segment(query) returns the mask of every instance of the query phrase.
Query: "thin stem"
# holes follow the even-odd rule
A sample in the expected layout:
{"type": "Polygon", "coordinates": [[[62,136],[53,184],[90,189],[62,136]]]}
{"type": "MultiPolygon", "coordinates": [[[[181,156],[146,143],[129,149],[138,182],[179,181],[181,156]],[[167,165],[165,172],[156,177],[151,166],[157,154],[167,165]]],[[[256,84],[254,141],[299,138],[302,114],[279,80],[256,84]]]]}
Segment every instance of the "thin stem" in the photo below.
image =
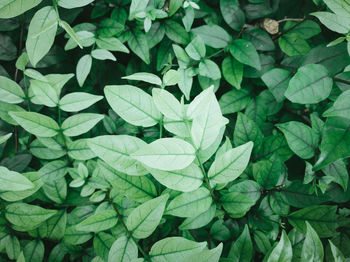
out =
{"type": "Polygon", "coordinates": [[[159,134],[159,138],[162,138],[163,136],[163,116],[160,120],[159,124],[160,128],[159,134]]]}
{"type": "Polygon", "coordinates": [[[211,55],[205,58],[207,58],[208,59],[215,56],[219,54],[225,50],[225,48],[221,49],[211,55]]]}
{"type": "Polygon", "coordinates": [[[303,18],[287,18],[287,17],[283,19],[277,21],[278,23],[282,23],[288,21],[292,21],[299,22],[303,20],[303,18]]]}
{"type": "Polygon", "coordinates": [[[335,77],[333,79],[334,81],[346,84],[350,85],[350,81],[335,77]]]}
{"type": "Polygon", "coordinates": [[[142,255],[143,255],[146,261],[152,262],[151,258],[150,257],[142,248],[134,237],[133,238],[132,232],[129,231],[126,225],[123,220],[123,218],[118,209],[116,205],[110,197],[110,190],[107,191],[108,200],[111,204],[117,215],[120,222],[124,228],[129,238],[130,238],[134,241],[142,255]]]}
{"type": "Polygon", "coordinates": [[[304,18],[301,20],[293,26],[277,35],[278,36],[273,37],[273,40],[276,40],[282,36],[286,34],[301,24],[306,21],[306,18],[304,18]]]}
{"type": "Polygon", "coordinates": [[[58,11],[58,7],[57,0],[53,0],[52,3],[53,1],[53,6],[56,13],[56,14],[58,21],[60,21],[59,12],[58,11]]]}
{"type": "Polygon", "coordinates": [[[62,123],[61,122],[61,111],[59,106],[57,107],[58,109],[57,108],[58,112],[58,123],[60,127],[62,123]]]}

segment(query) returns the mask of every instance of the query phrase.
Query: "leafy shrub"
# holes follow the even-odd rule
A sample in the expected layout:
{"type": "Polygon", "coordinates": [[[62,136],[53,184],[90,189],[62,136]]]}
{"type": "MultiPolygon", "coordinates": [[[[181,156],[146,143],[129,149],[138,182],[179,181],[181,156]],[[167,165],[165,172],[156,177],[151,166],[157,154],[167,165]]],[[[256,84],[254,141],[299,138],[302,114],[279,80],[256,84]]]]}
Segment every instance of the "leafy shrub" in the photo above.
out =
{"type": "Polygon", "coordinates": [[[0,152],[1,156],[0,179],[0,260],[33,261],[177,261],[348,261],[350,243],[348,158],[350,154],[350,78],[348,34],[350,27],[350,2],[346,0],[217,0],[213,1],[179,0],[0,0],[0,152]]]}

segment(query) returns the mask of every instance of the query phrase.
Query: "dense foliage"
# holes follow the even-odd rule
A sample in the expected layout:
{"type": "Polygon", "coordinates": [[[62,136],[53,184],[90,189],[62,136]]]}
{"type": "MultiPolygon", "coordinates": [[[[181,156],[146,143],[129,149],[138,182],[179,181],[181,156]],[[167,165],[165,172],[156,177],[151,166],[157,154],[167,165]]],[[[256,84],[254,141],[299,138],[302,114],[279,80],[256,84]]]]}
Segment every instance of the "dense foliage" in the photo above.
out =
{"type": "Polygon", "coordinates": [[[164,262],[307,261],[349,261],[350,255],[350,195],[348,158],[350,154],[350,47],[347,43],[350,30],[350,0],[344,0],[32,0],[0,0],[0,261],[14,260],[23,262],[52,261],[164,262]]]}

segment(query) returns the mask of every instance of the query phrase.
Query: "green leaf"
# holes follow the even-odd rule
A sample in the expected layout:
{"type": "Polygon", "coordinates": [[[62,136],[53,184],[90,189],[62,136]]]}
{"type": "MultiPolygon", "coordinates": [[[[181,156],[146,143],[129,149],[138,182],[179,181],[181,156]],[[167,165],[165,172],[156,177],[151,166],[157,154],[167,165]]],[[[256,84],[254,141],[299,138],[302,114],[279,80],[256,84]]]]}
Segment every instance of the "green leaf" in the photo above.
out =
{"type": "Polygon", "coordinates": [[[253,174],[254,178],[263,188],[264,189],[271,189],[275,187],[277,185],[280,178],[283,174],[285,172],[285,168],[283,165],[283,163],[277,155],[273,155],[270,159],[266,160],[262,160],[257,162],[253,164],[253,174]]]}
{"type": "Polygon", "coordinates": [[[117,224],[118,220],[117,215],[115,211],[110,209],[105,209],[107,210],[100,211],[90,216],[86,219],[76,225],[76,229],[80,231],[89,232],[98,232],[107,230],[113,227],[117,224]]]}
{"type": "Polygon", "coordinates": [[[320,237],[330,237],[334,235],[338,226],[337,219],[338,216],[336,214],[337,206],[318,205],[320,206],[312,206],[301,209],[294,212],[288,215],[288,220],[291,225],[303,233],[307,231],[307,225],[305,224],[306,220],[314,229],[320,237]]]}
{"type": "Polygon", "coordinates": [[[91,52],[91,56],[96,59],[101,60],[109,60],[116,61],[116,59],[114,55],[109,51],[104,49],[96,49],[91,52]]]}
{"type": "Polygon", "coordinates": [[[136,17],[137,13],[138,13],[145,10],[148,4],[149,0],[141,1],[143,0],[132,0],[131,3],[130,7],[129,20],[133,20],[136,17]]]}
{"type": "Polygon", "coordinates": [[[309,261],[322,262],[324,257],[324,252],[321,240],[320,241],[319,237],[316,232],[310,224],[306,221],[306,236],[302,247],[301,256],[301,260],[304,261],[309,261]]]}
{"type": "Polygon", "coordinates": [[[10,223],[14,225],[22,228],[26,231],[34,229],[38,227],[42,223],[57,213],[56,210],[45,209],[38,206],[24,203],[14,203],[6,206],[6,210],[5,214],[6,218],[10,223]]]}
{"type": "Polygon", "coordinates": [[[231,149],[218,157],[215,160],[212,164],[208,172],[208,176],[211,181],[217,183],[225,183],[230,182],[234,180],[240,176],[247,166],[249,161],[253,146],[253,142],[248,142],[240,146],[232,149],[231,149]]]}
{"type": "Polygon", "coordinates": [[[93,95],[88,93],[82,92],[74,92],[66,95],[60,99],[59,104],[60,109],[67,112],[77,112],[85,109],[89,107],[104,98],[102,97],[104,96],[93,95]]]}
{"type": "Polygon", "coordinates": [[[147,170],[137,161],[130,156],[133,153],[137,151],[141,148],[147,144],[137,137],[125,135],[121,135],[113,136],[104,135],[106,136],[99,136],[88,140],[88,144],[90,148],[96,155],[118,171],[130,175],[143,175],[147,174],[147,170]]]}
{"type": "Polygon", "coordinates": [[[200,59],[205,57],[206,52],[206,48],[204,43],[202,39],[198,36],[197,36],[189,43],[185,49],[186,53],[193,59],[196,60],[200,60],[200,59]]]}
{"type": "Polygon", "coordinates": [[[283,261],[289,262],[292,261],[292,255],[293,255],[291,242],[290,241],[285,231],[283,229],[281,238],[277,245],[274,246],[266,256],[265,255],[264,261],[268,262],[283,261]]]}
{"type": "Polygon", "coordinates": [[[202,251],[198,254],[193,254],[193,255],[189,257],[187,261],[194,261],[211,262],[218,262],[220,258],[223,249],[223,245],[221,242],[217,247],[209,250],[204,250],[202,251]]]}
{"type": "Polygon", "coordinates": [[[169,7],[169,16],[171,16],[176,13],[178,9],[182,6],[184,0],[170,0],[169,7]]]}
{"type": "Polygon", "coordinates": [[[78,0],[71,2],[73,1],[67,0],[58,0],[58,5],[61,7],[69,9],[74,8],[76,8],[80,7],[85,6],[93,2],[95,0],[78,0]]]}
{"type": "Polygon", "coordinates": [[[147,127],[152,126],[158,123],[161,117],[161,115],[157,109],[155,105],[151,96],[142,90],[136,87],[128,85],[110,85],[106,86],[104,90],[106,98],[113,110],[127,122],[134,125],[147,127]]]}
{"type": "Polygon", "coordinates": [[[217,25],[205,25],[192,29],[192,32],[201,37],[205,44],[211,47],[216,48],[225,48],[228,44],[230,40],[230,37],[228,33],[221,27],[217,25]]]}
{"type": "Polygon", "coordinates": [[[144,146],[137,151],[131,154],[132,157],[137,160],[149,167],[165,171],[171,171],[175,170],[184,169],[192,163],[195,158],[195,149],[188,143],[183,140],[176,138],[163,138],[155,141],[149,144],[144,146]]]}
{"type": "Polygon", "coordinates": [[[255,48],[250,41],[249,41],[242,39],[237,39],[239,40],[235,40],[230,44],[229,49],[232,56],[237,60],[243,64],[253,67],[258,70],[261,70],[261,66],[260,59],[257,52],[255,48]]]}
{"type": "Polygon", "coordinates": [[[228,258],[233,260],[236,261],[243,261],[243,262],[247,261],[251,261],[253,256],[253,246],[249,231],[249,227],[246,224],[243,231],[238,238],[233,244],[229,252],[228,258]]]}
{"type": "Polygon", "coordinates": [[[63,134],[67,136],[77,136],[83,134],[87,132],[91,129],[100,121],[104,118],[104,115],[91,113],[81,113],[72,116],[66,119],[62,124],[62,126],[63,134]]]}
{"type": "Polygon", "coordinates": [[[147,167],[147,169],[157,181],[168,188],[179,191],[186,192],[190,192],[195,190],[200,187],[203,181],[203,176],[202,172],[198,166],[192,163],[187,167],[183,169],[171,171],[164,171],[147,167]]]}
{"type": "Polygon", "coordinates": [[[108,165],[101,161],[98,162],[99,169],[99,173],[101,177],[105,177],[116,189],[129,198],[136,201],[140,202],[144,202],[157,196],[157,192],[155,187],[151,180],[144,176],[131,176],[118,172],[114,169],[108,165]]]}
{"type": "Polygon", "coordinates": [[[81,41],[80,41],[78,36],[74,30],[68,23],[62,20],[61,21],[60,19],[59,24],[68,34],[73,41],[81,48],[83,48],[81,41]]]}
{"type": "Polygon", "coordinates": [[[350,110],[349,105],[348,107],[348,102],[350,98],[350,90],[348,90],[340,94],[332,106],[322,114],[325,117],[340,117],[349,118],[350,110]]]}
{"type": "Polygon", "coordinates": [[[291,121],[286,123],[276,125],[284,134],[286,138],[288,144],[292,151],[300,157],[304,159],[308,159],[314,156],[317,145],[318,145],[319,137],[315,131],[308,126],[300,122],[295,121],[291,121]]]}
{"type": "Polygon", "coordinates": [[[41,226],[37,229],[41,238],[47,238],[55,240],[61,240],[63,237],[65,233],[67,222],[67,212],[64,210],[60,210],[53,216],[41,224],[41,226]]]}
{"type": "Polygon", "coordinates": [[[310,47],[307,41],[302,38],[299,34],[293,33],[289,33],[284,35],[283,35],[279,38],[278,42],[280,47],[283,52],[289,56],[293,56],[304,55],[308,53],[309,50],[310,52],[310,47]]]}
{"type": "Polygon", "coordinates": [[[22,89],[17,83],[6,77],[2,76],[0,76],[0,101],[7,102],[5,103],[15,104],[20,103],[24,101],[25,95],[22,89]]]}
{"type": "Polygon", "coordinates": [[[8,236],[5,241],[6,241],[5,245],[6,249],[6,252],[9,258],[9,259],[13,260],[19,257],[21,250],[20,243],[17,237],[16,236],[11,234],[11,235],[8,236]]]}
{"type": "Polygon", "coordinates": [[[216,207],[217,206],[213,203],[208,210],[196,216],[186,218],[183,222],[179,227],[180,230],[184,230],[201,228],[202,227],[210,223],[214,217],[215,215],[216,207]]]}
{"type": "Polygon", "coordinates": [[[284,95],[288,87],[289,82],[291,78],[291,73],[288,71],[283,69],[277,68],[275,68],[265,73],[261,78],[263,81],[275,98],[277,102],[281,102],[285,99],[284,95]]]}
{"type": "Polygon", "coordinates": [[[256,202],[250,197],[245,194],[237,192],[229,192],[231,193],[224,194],[220,199],[220,203],[222,203],[223,207],[228,213],[231,217],[235,218],[239,218],[244,216],[256,202]]]}
{"type": "Polygon", "coordinates": [[[121,24],[117,21],[111,18],[106,18],[101,21],[101,22],[98,29],[97,28],[97,33],[99,36],[106,37],[111,37],[117,34],[122,32],[124,28],[124,25],[121,24]]]}
{"type": "Polygon", "coordinates": [[[229,56],[223,60],[222,65],[222,73],[226,81],[237,89],[241,89],[241,85],[243,78],[243,65],[235,59],[229,56]]]}
{"type": "Polygon", "coordinates": [[[42,2],[42,0],[14,0],[10,1],[3,1],[0,5],[0,18],[10,18],[18,16],[28,10],[33,8],[42,2]]]}
{"type": "Polygon", "coordinates": [[[251,42],[255,47],[257,50],[262,51],[271,51],[275,50],[275,45],[270,36],[267,32],[257,27],[249,27],[244,30],[244,31],[242,35],[242,38],[247,40],[251,42]]]}
{"type": "Polygon", "coordinates": [[[41,137],[52,137],[58,134],[59,127],[57,123],[51,118],[47,116],[38,113],[32,112],[9,112],[9,115],[21,126],[28,132],[41,137]]]}
{"type": "Polygon", "coordinates": [[[126,222],[126,225],[129,231],[132,232],[133,237],[140,239],[146,238],[153,233],[160,222],[161,218],[162,218],[166,203],[168,199],[169,195],[162,195],[162,196],[155,198],[144,203],[133,209],[128,218],[126,222]]]}
{"type": "Polygon", "coordinates": [[[131,80],[141,81],[156,85],[161,86],[162,84],[162,80],[156,75],[150,73],[144,72],[140,72],[127,76],[122,77],[122,79],[126,79],[131,80]]]}
{"type": "Polygon", "coordinates": [[[234,30],[238,31],[244,26],[245,20],[245,15],[243,11],[239,8],[239,4],[238,0],[220,0],[220,7],[221,13],[226,23],[234,30]]]}
{"type": "Polygon", "coordinates": [[[216,63],[209,59],[205,59],[199,63],[199,73],[202,77],[203,76],[216,80],[221,78],[221,73],[219,68],[216,63]]]}
{"type": "Polygon", "coordinates": [[[136,30],[134,31],[133,31],[128,41],[128,44],[131,50],[138,56],[147,64],[151,63],[150,62],[150,60],[149,49],[146,35],[141,32],[142,31],[136,30]]]}
{"type": "Polygon", "coordinates": [[[306,39],[308,39],[319,34],[321,31],[319,24],[311,20],[304,20],[303,22],[298,24],[298,22],[288,21],[285,24],[283,28],[283,30],[287,30],[291,28],[293,29],[290,32],[298,34],[301,38],[306,39]]]}
{"type": "Polygon", "coordinates": [[[129,53],[129,51],[127,47],[117,38],[114,37],[106,38],[99,36],[100,37],[96,39],[96,43],[99,48],[104,49],[111,51],[115,51],[120,52],[129,53]]]}
{"type": "Polygon", "coordinates": [[[171,40],[176,43],[186,45],[189,41],[190,40],[189,35],[183,27],[178,23],[172,20],[165,20],[164,24],[165,32],[166,36],[171,40]]]}
{"type": "Polygon", "coordinates": [[[349,32],[350,28],[350,21],[349,17],[345,17],[341,16],[328,12],[315,12],[310,14],[318,18],[323,25],[324,25],[332,31],[342,34],[346,34],[349,32]]]}
{"type": "Polygon", "coordinates": [[[256,123],[245,115],[241,113],[238,113],[236,124],[234,131],[233,141],[236,147],[237,146],[238,146],[246,143],[250,141],[254,142],[254,149],[256,150],[261,146],[263,139],[263,135],[260,129],[256,123]]]}
{"type": "Polygon", "coordinates": [[[228,92],[221,96],[219,103],[221,110],[224,115],[226,114],[230,114],[238,112],[244,109],[248,104],[250,100],[249,93],[248,91],[243,89],[237,90],[236,91],[235,89],[228,92]]]}
{"type": "Polygon", "coordinates": [[[79,59],[76,69],[76,76],[80,87],[82,87],[83,86],[86,79],[90,72],[92,64],[92,59],[91,55],[87,54],[86,54],[79,59]]]}
{"type": "Polygon", "coordinates": [[[137,246],[133,240],[134,239],[125,236],[121,236],[115,241],[110,249],[108,257],[108,262],[119,262],[134,261],[132,260],[138,257],[138,250],[137,246]]]}
{"type": "Polygon", "coordinates": [[[331,250],[333,257],[334,261],[337,262],[341,262],[346,261],[344,256],[342,252],[330,241],[332,240],[328,240],[330,245],[331,250]]]}
{"type": "Polygon", "coordinates": [[[8,133],[8,134],[0,136],[0,145],[6,142],[12,135],[12,133],[8,133]]]}
{"type": "Polygon", "coordinates": [[[345,158],[350,156],[350,149],[348,146],[350,139],[350,126],[349,119],[345,118],[331,117],[327,119],[323,132],[323,135],[321,144],[319,148],[321,153],[315,165],[314,166],[313,171],[318,170],[327,165],[339,159],[345,158]]]}
{"type": "Polygon", "coordinates": [[[340,160],[338,160],[326,166],[322,169],[323,173],[330,178],[332,178],[333,181],[341,186],[344,190],[344,192],[347,191],[348,184],[349,180],[349,176],[346,165],[345,165],[344,161],[340,160]]]}
{"type": "Polygon", "coordinates": [[[172,262],[183,261],[187,259],[192,255],[197,254],[205,248],[207,244],[206,242],[197,242],[189,240],[185,238],[179,237],[169,237],[161,240],[157,242],[153,245],[149,254],[150,254],[152,261],[157,262],[172,262]]]}
{"type": "Polygon", "coordinates": [[[162,114],[168,118],[175,120],[182,120],[183,116],[182,115],[182,111],[180,102],[169,92],[163,89],[157,88],[153,88],[152,91],[152,96],[155,104],[157,108],[162,114]]]}
{"type": "Polygon", "coordinates": [[[23,249],[24,257],[26,258],[30,258],[31,261],[35,262],[39,262],[43,261],[45,249],[44,243],[40,240],[33,240],[29,242],[29,243],[25,245],[23,249]]]}
{"type": "Polygon", "coordinates": [[[34,68],[37,64],[49,51],[54,42],[58,24],[58,19],[55,11],[52,6],[46,6],[36,12],[31,21],[28,30],[28,34],[26,44],[26,48],[29,59],[34,68]]]}
{"type": "Polygon", "coordinates": [[[307,104],[314,104],[322,101],[328,97],[332,89],[333,82],[329,75],[328,71],[324,66],[315,64],[308,64],[298,69],[297,73],[293,76],[285,93],[285,97],[294,103],[307,104]]]}
{"type": "Polygon", "coordinates": [[[24,190],[33,189],[35,186],[31,181],[21,174],[17,172],[8,170],[6,167],[0,166],[0,191],[22,191],[24,190]]]}
{"type": "Polygon", "coordinates": [[[181,217],[193,217],[198,215],[206,211],[211,206],[212,202],[212,198],[210,194],[209,190],[203,187],[199,187],[196,191],[183,193],[171,200],[169,204],[166,209],[166,214],[181,217]]]}

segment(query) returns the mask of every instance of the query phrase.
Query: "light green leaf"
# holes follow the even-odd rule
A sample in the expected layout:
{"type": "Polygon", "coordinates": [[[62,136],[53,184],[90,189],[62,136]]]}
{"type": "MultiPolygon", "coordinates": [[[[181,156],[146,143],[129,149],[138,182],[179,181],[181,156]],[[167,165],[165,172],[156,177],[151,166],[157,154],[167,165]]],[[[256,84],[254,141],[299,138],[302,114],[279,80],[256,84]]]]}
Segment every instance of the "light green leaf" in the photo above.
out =
{"type": "Polygon", "coordinates": [[[34,68],[36,65],[49,51],[54,42],[55,37],[57,29],[58,21],[55,10],[52,6],[46,6],[36,12],[31,21],[28,30],[28,34],[26,42],[26,48],[29,59],[34,68]]]}
{"type": "Polygon", "coordinates": [[[201,37],[205,44],[211,47],[216,48],[225,48],[228,44],[230,40],[230,37],[228,33],[221,27],[217,25],[205,25],[192,29],[192,32],[201,37]]]}
{"type": "Polygon", "coordinates": [[[184,169],[171,171],[164,171],[147,167],[147,169],[158,182],[171,189],[184,192],[190,192],[195,190],[200,187],[203,181],[203,176],[202,172],[198,166],[192,163],[184,169]]]}
{"type": "Polygon", "coordinates": [[[330,245],[331,250],[333,257],[334,261],[337,262],[345,262],[346,260],[343,254],[331,241],[332,240],[328,240],[330,245]]]}
{"type": "Polygon", "coordinates": [[[296,211],[288,215],[288,220],[291,225],[300,231],[304,233],[307,231],[307,226],[305,223],[306,221],[311,224],[314,229],[320,237],[330,237],[334,235],[338,226],[337,220],[338,216],[336,213],[337,209],[337,206],[317,205],[319,206],[310,206],[296,211]]]}
{"type": "Polygon", "coordinates": [[[134,261],[132,260],[138,257],[138,250],[137,246],[133,240],[134,239],[125,236],[121,236],[115,241],[110,249],[108,257],[108,262],[123,262],[134,261]]]}
{"type": "Polygon", "coordinates": [[[253,67],[258,70],[261,70],[261,65],[259,56],[255,48],[250,41],[242,39],[238,39],[233,41],[229,47],[230,52],[233,57],[243,64],[249,65],[249,66],[253,67]]]}
{"type": "Polygon", "coordinates": [[[292,78],[289,83],[288,89],[286,90],[285,95],[288,99],[294,103],[307,104],[314,104],[322,101],[328,97],[332,89],[333,82],[329,75],[328,70],[324,66],[317,64],[309,64],[299,68],[297,72],[292,78]]]}
{"type": "Polygon", "coordinates": [[[324,257],[324,252],[322,243],[319,237],[316,232],[310,224],[306,221],[306,236],[302,247],[301,256],[301,261],[307,261],[322,262],[324,257]]]}
{"type": "Polygon", "coordinates": [[[46,106],[51,107],[56,107],[58,103],[59,99],[59,94],[55,88],[47,82],[45,82],[38,80],[34,79],[30,80],[30,87],[33,92],[35,96],[35,100],[46,106]]]}
{"type": "Polygon", "coordinates": [[[37,229],[41,238],[47,238],[55,240],[61,240],[63,237],[65,233],[67,222],[67,212],[64,210],[60,210],[53,216],[41,224],[41,226],[37,229]]]}
{"type": "Polygon", "coordinates": [[[58,5],[61,7],[69,9],[74,8],[85,6],[93,2],[95,0],[77,0],[73,1],[69,0],[58,0],[58,5]]]}
{"type": "Polygon", "coordinates": [[[157,88],[153,88],[152,91],[152,96],[155,104],[158,110],[165,116],[173,120],[182,120],[183,116],[182,115],[182,110],[180,102],[176,99],[174,95],[164,89],[157,88]]]}
{"type": "Polygon", "coordinates": [[[148,173],[146,169],[137,161],[130,156],[133,153],[137,151],[141,148],[147,144],[140,139],[136,137],[125,135],[117,135],[111,136],[106,135],[104,136],[99,136],[88,140],[88,144],[91,149],[96,155],[118,171],[130,175],[144,175],[148,173]]]}
{"type": "Polygon", "coordinates": [[[76,229],[80,231],[89,232],[98,232],[107,230],[113,227],[117,224],[118,220],[117,215],[115,211],[110,209],[108,209],[97,212],[89,217],[78,224],[76,225],[76,229]]]}
{"type": "Polygon", "coordinates": [[[166,36],[171,40],[176,43],[186,45],[189,41],[190,40],[189,35],[186,31],[182,26],[182,25],[178,23],[173,20],[165,20],[164,24],[165,32],[166,36]]]}
{"type": "Polygon", "coordinates": [[[209,250],[204,250],[202,251],[198,254],[194,254],[191,256],[186,260],[184,260],[188,262],[192,261],[211,262],[219,262],[220,257],[223,249],[223,245],[221,242],[217,247],[209,250]]]}
{"type": "Polygon", "coordinates": [[[172,200],[170,202],[166,209],[166,214],[181,217],[193,217],[198,215],[206,211],[211,206],[212,202],[212,198],[210,194],[209,190],[203,187],[199,187],[196,191],[183,193],[172,200]]]}
{"type": "Polygon", "coordinates": [[[205,248],[207,244],[206,242],[197,242],[189,240],[185,238],[179,237],[169,237],[161,240],[157,242],[153,245],[151,249],[150,254],[152,261],[157,262],[174,262],[183,261],[193,255],[197,254],[205,248]]]}
{"type": "Polygon", "coordinates": [[[288,144],[291,149],[295,153],[300,157],[304,159],[308,159],[314,156],[317,145],[318,145],[319,137],[315,131],[308,126],[300,122],[296,121],[292,121],[285,123],[276,125],[284,134],[286,138],[288,144]]]}
{"type": "Polygon", "coordinates": [[[26,231],[31,230],[36,228],[43,222],[51,217],[58,212],[55,210],[45,209],[38,206],[24,203],[14,203],[6,206],[6,210],[5,215],[9,222],[16,226],[23,228],[26,231]]]}
{"type": "Polygon", "coordinates": [[[238,0],[220,0],[220,8],[223,18],[228,25],[234,30],[239,31],[243,26],[245,22],[245,15],[243,11],[239,8],[239,4],[238,0]]]}
{"type": "Polygon", "coordinates": [[[248,142],[240,146],[229,150],[221,155],[215,159],[210,168],[208,172],[209,179],[213,182],[218,183],[225,183],[230,182],[234,180],[241,175],[247,166],[249,161],[253,146],[253,142],[248,142]]]}
{"type": "Polygon", "coordinates": [[[130,7],[129,20],[131,20],[135,19],[136,15],[140,12],[145,10],[148,4],[149,0],[132,0],[131,3],[130,7]]]}
{"type": "Polygon", "coordinates": [[[163,77],[163,85],[166,86],[172,86],[177,84],[181,79],[180,74],[175,70],[171,69],[165,73],[163,77]]]}
{"type": "Polygon", "coordinates": [[[163,138],[155,141],[150,144],[144,146],[137,151],[131,154],[132,157],[149,167],[165,171],[171,171],[175,170],[184,169],[192,163],[195,158],[195,149],[188,143],[183,140],[176,138],[163,138]]]}
{"type": "Polygon", "coordinates": [[[315,13],[311,13],[311,14],[319,19],[321,23],[331,30],[338,33],[342,34],[346,34],[349,32],[350,28],[350,16],[346,17],[337,15],[329,12],[313,12],[315,13]]]}
{"type": "Polygon", "coordinates": [[[235,260],[233,261],[238,261],[247,262],[251,261],[253,256],[253,244],[250,236],[249,229],[248,225],[245,225],[244,229],[238,238],[233,244],[229,252],[228,258],[235,260]]]}
{"type": "Polygon", "coordinates": [[[209,59],[205,59],[199,63],[199,73],[202,77],[203,76],[216,80],[221,78],[221,73],[219,68],[216,63],[209,59]]]}
{"type": "Polygon", "coordinates": [[[20,254],[21,250],[20,243],[18,239],[15,235],[11,234],[12,235],[8,235],[8,237],[4,240],[6,241],[5,245],[6,251],[7,254],[9,259],[12,260],[16,259],[20,254]]]}
{"type": "Polygon", "coordinates": [[[15,104],[20,103],[24,101],[25,95],[22,89],[17,83],[10,79],[4,76],[0,76],[0,101],[7,102],[5,103],[15,104]]]}
{"type": "Polygon", "coordinates": [[[161,115],[157,109],[155,105],[151,96],[139,88],[133,86],[127,85],[110,85],[106,86],[104,90],[106,98],[113,110],[127,122],[134,125],[148,127],[157,124],[161,117],[161,115]]]}
{"type": "Polygon", "coordinates": [[[0,3],[0,18],[10,18],[15,17],[27,11],[28,10],[33,8],[42,2],[42,0],[13,0],[9,1],[2,1],[2,3],[0,3]]]}
{"type": "Polygon", "coordinates": [[[31,181],[21,174],[17,172],[8,170],[6,167],[0,166],[0,191],[22,191],[24,190],[33,189],[35,186],[31,181]]]}
{"type": "Polygon", "coordinates": [[[100,37],[96,39],[96,43],[99,48],[104,49],[111,51],[115,51],[120,52],[129,53],[129,51],[127,47],[117,38],[113,37],[109,38],[106,38],[99,36],[100,37]]]}
{"type": "Polygon", "coordinates": [[[162,85],[162,81],[158,76],[151,73],[143,72],[139,72],[131,75],[122,77],[122,79],[132,80],[141,81],[156,85],[160,86],[162,85]]]}
{"type": "Polygon", "coordinates": [[[222,203],[224,209],[228,212],[231,217],[235,218],[239,218],[244,216],[256,202],[256,201],[252,199],[252,198],[245,194],[237,192],[229,192],[231,193],[224,194],[220,199],[220,203],[222,203]]]}
{"type": "Polygon", "coordinates": [[[68,23],[62,20],[61,21],[60,19],[59,24],[68,34],[73,41],[74,41],[82,50],[83,46],[78,36],[74,30],[68,23]]]}
{"type": "Polygon", "coordinates": [[[47,116],[38,113],[32,112],[9,112],[9,115],[21,126],[28,132],[41,137],[52,137],[58,134],[59,127],[57,123],[51,118],[47,116]]]}
{"type": "MultiPolygon", "coordinates": [[[[285,231],[283,229],[282,234],[280,241],[279,241],[269,252],[264,258],[264,262],[277,262],[281,261],[286,262],[291,262],[293,253],[292,250],[292,246],[290,241],[285,231]]],[[[308,260],[311,261],[313,260],[308,260]]]]}
{"type": "Polygon", "coordinates": [[[79,160],[87,160],[96,157],[95,153],[92,151],[88,145],[88,139],[79,139],[67,144],[68,150],[68,155],[74,159],[79,160]]]}
{"type": "Polygon", "coordinates": [[[228,56],[223,60],[222,65],[222,73],[226,81],[237,89],[241,89],[241,84],[243,77],[243,64],[242,64],[235,59],[230,56],[228,56]]]}
{"type": "Polygon", "coordinates": [[[204,43],[202,39],[198,36],[197,36],[189,43],[185,49],[185,50],[190,57],[195,60],[200,60],[200,59],[205,57],[206,52],[206,48],[204,43]]]}
{"type": "Polygon", "coordinates": [[[85,109],[89,107],[104,98],[103,97],[103,96],[88,94],[90,93],[80,92],[74,92],[66,95],[60,99],[59,104],[60,109],[67,112],[77,112],[85,109]]]}
{"type": "Polygon", "coordinates": [[[91,52],[91,56],[96,59],[101,60],[109,60],[116,61],[116,59],[114,55],[109,51],[104,49],[96,49],[91,52]]]}
{"type": "Polygon", "coordinates": [[[322,169],[323,173],[330,178],[332,178],[333,181],[341,186],[344,190],[344,192],[347,191],[348,184],[349,180],[349,176],[346,165],[343,160],[338,160],[332,163],[331,163],[322,169]]]}
{"type": "Polygon", "coordinates": [[[133,237],[140,239],[146,238],[152,234],[160,222],[161,218],[162,218],[166,203],[168,199],[169,195],[166,194],[153,199],[146,202],[133,209],[126,221],[126,225],[129,231],[132,232],[133,237]]]}
{"type": "Polygon", "coordinates": [[[77,136],[83,134],[87,132],[91,129],[100,121],[104,118],[104,115],[91,113],[81,113],[72,116],[66,119],[62,124],[62,126],[63,134],[67,136],[77,136]]]}
{"type": "Polygon", "coordinates": [[[76,69],[76,75],[79,86],[83,86],[85,81],[87,77],[90,72],[92,64],[92,59],[91,55],[87,54],[86,54],[79,59],[76,69]]]}
{"type": "Polygon", "coordinates": [[[0,136],[0,145],[6,142],[12,135],[12,133],[8,133],[8,134],[0,136]]]}
{"type": "Polygon", "coordinates": [[[216,207],[215,203],[213,203],[208,210],[196,216],[186,218],[183,222],[179,227],[180,230],[185,230],[201,228],[201,227],[205,226],[211,222],[215,215],[216,207]]]}
{"type": "Polygon", "coordinates": [[[332,106],[322,114],[325,117],[340,117],[349,118],[350,116],[350,108],[348,104],[348,103],[350,100],[350,90],[348,90],[340,94],[332,106]]]}

